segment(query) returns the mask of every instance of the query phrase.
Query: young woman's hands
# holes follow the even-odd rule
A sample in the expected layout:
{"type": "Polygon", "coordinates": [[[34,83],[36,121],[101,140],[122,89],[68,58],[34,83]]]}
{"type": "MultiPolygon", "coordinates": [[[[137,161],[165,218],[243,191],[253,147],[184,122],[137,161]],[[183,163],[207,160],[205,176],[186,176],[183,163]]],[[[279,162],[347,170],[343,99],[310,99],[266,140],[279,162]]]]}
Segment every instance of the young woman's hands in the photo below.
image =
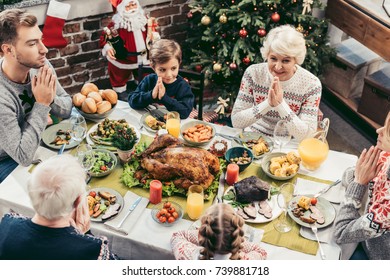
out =
{"type": "Polygon", "coordinates": [[[162,99],[166,92],[166,90],[161,77],[158,77],[157,83],[152,92],[152,95],[153,99],[157,99],[157,97],[160,101],[162,99]]]}
{"type": "Polygon", "coordinates": [[[354,181],[358,183],[363,185],[367,185],[376,175],[379,171],[381,167],[381,165],[377,165],[379,158],[381,150],[376,147],[372,146],[371,146],[368,151],[365,148],[362,152],[357,162],[355,170],[355,176],[354,181]]]}
{"type": "Polygon", "coordinates": [[[33,95],[34,95],[36,102],[44,105],[49,106],[53,101],[56,94],[56,77],[51,69],[48,65],[44,65],[44,66],[40,68],[37,75],[33,78],[31,82],[33,95]]]}
{"type": "Polygon", "coordinates": [[[268,101],[271,107],[275,107],[279,105],[283,100],[283,90],[282,88],[278,77],[274,77],[274,78],[270,87],[270,89],[268,95],[268,101]]]}

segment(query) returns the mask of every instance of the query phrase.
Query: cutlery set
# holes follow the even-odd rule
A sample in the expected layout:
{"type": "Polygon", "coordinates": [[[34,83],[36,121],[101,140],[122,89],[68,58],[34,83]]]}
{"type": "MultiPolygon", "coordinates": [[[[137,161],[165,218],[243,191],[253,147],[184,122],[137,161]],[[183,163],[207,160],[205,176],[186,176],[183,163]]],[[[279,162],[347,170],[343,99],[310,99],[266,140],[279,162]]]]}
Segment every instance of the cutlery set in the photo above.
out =
{"type": "Polygon", "coordinates": [[[160,111],[162,110],[156,109],[151,109],[147,107],[145,107],[145,110],[150,113],[150,115],[157,119],[158,121],[165,122],[164,116],[165,116],[164,112],[160,111]]]}

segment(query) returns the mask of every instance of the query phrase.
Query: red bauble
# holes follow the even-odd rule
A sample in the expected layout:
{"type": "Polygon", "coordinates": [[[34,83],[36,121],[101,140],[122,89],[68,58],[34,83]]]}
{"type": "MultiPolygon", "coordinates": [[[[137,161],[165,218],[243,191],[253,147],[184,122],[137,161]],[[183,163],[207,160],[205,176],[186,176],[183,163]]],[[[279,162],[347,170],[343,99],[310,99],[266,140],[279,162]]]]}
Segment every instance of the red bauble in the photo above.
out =
{"type": "Polygon", "coordinates": [[[257,34],[261,37],[267,36],[266,35],[267,33],[265,29],[264,28],[260,28],[259,30],[258,28],[257,34]]]}
{"type": "Polygon", "coordinates": [[[250,63],[250,59],[247,57],[246,57],[242,59],[243,63],[245,64],[249,64],[250,63]]]}
{"type": "Polygon", "coordinates": [[[244,38],[248,36],[248,33],[245,28],[241,29],[239,32],[239,36],[242,38],[244,38]]]}
{"type": "Polygon", "coordinates": [[[276,23],[279,22],[280,18],[280,15],[276,12],[271,15],[271,20],[276,23]]]}
{"type": "Polygon", "coordinates": [[[201,65],[197,65],[196,64],[195,69],[197,72],[201,72],[202,70],[202,66],[201,65]]]}
{"type": "Polygon", "coordinates": [[[230,62],[229,68],[233,71],[237,69],[237,64],[233,62],[231,64],[230,62]]]}
{"type": "Polygon", "coordinates": [[[190,19],[193,17],[193,14],[190,10],[187,14],[187,18],[190,19]]]}
{"type": "Polygon", "coordinates": [[[224,33],[220,36],[224,39],[228,36],[226,35],[228,34],[224,33]]]}

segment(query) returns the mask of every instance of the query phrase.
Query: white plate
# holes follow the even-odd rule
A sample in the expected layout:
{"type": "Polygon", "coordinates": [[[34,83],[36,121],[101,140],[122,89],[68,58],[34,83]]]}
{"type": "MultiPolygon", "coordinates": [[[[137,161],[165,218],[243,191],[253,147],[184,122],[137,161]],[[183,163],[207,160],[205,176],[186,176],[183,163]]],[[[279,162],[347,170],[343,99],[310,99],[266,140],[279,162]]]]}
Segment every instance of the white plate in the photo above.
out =
{"type": "MultiPolygon", "coordinates": [[[[71,124],[68,122],[62,122],[57,124],[49,127],[42,133],[42,140],[45,145],[51,148],[59,150],[60,149],[62,145],[49,144],[57,137],[57,131],[61,129],[66,131],[67,130],[71,129],[71,124]]],[[[69,149],[79,145],[80,141],[75,141],[74,139],[70,139],[69,142],[70,143],[65,146],[65,149],[69,149]]],[[[60,135],[61,138],[64,138],[64,135],[60,135]]]]}
{"type": "MultiPolygon", "coordinates": [[[[99,191],[101,192],[106,191],[116,196],[116,203],[120,204],[120,207],[117,215],[113,216],[109,219],[103,221],[102,218],[103,214],[99,215],[96,219],[91,216],[90,220],[96,222],[104,222],[109,220],[117,216],[122,210],[124,203],[123,197],[116,191],[112,189],[103,187],[100,188],[94,188],[87,191],[87,196],[91,191],[95,191],[97,196],[99,191]]],[[[106,200],[102,198],[102,202],[103,204],[106,200]]],[[[110,210],[108,206],[106,211],[110,210]]]]}
{"type": "MultiPolygon", "coordinates": [[[[324,224],[320,225],[322,224],[315,223],[316,228],[323,228],[328,226],[333,223],[334,219],[335,219],[336,213],[335,209],[331,203],[329,201],[322,197],[318,197],[317,200],[318,200],[316,206],[321,212],[324,216],[325,220],[324,224]]],[[[288,212],[289,216],[297,223],[302,226],[309,228],[311,227],[309,223],[306,223],[301,220],[293,215],[292,211],[292,207],[289,207],[288,212]]],[[[298,195],[291,200],[290,205],[295,202],[299,202],[298,201],[302,195],[298,195]]],[[[304,213],[304,217],[309,217],[312,211],[308,210],[304,213]]],[[[313,197],[313,195],[303,195],[309,197],[313,197]]]]}
{"type": "MultiPolygon", "coordinates": [[[[151,114],[149,112],[145,112],[147,113],[143,114],[140,120],[140,125],[144,125],[143,126],[147,131],[153,133],[155,133],[159,130],[155,130],[148,126],[145,121],[145,118],[151,114]]],[[[168,110],[161,108],[158,109],[165,114],[169,112],[168,110]]]]}
{"type": "MultiPolygon", "coordinates": [[[[242,139],[242,141],[256,140],[260,138],[261,137],[267,142],[269,150],[269,152],[267,152],[258,156],[255,156],[255,154],[253,152],[255,160],[256,159],[261,159],[264,155],[268,154],[273,151],[274,145],[274,144],[271,138],[260,133],[254,132],[244,132],[237,134],[235,137],[242,139]]],[[[240,144],[233,140],[231,141],[232,147],[241,146],[240,144]]],[[[243,145],[243,146],[249,148],[245,145],[243,145]]]]}
{"type": "MultiPolygon", "coordinates": [[[[266,223],[271,221],[277,218],[283,211],[279,206],[277,202],[277,195],[273,195],[270,200],[267,200],[267,201],[269,205],[272,209],[272,217],[269,219],[267,218],[263,215],[258,213],[259,207],[258,202],[254,202],[255,204],[256,211],[257,215],[255,219],[250,218],[245,220],[245,222],[252,223],[266,223]]],[[[224,195],[226,195],[229,191],[233,189],[234,192],[234,186],[232,186],[227,189],[226,190],[224,195]]],[[[233,201],[229,200],[223,199],[223,202],[229,204],[233,201]]],[[[237,208],[233,208],[236,210],[237,212],[237,208]]]]}

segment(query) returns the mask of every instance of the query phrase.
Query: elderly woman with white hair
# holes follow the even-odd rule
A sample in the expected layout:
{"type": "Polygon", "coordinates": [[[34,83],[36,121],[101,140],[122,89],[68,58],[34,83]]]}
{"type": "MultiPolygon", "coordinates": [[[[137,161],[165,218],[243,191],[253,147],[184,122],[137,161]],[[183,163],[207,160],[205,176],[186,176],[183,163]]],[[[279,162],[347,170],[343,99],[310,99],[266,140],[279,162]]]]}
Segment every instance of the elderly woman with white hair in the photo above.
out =
{"type": "Polygon", "coordinates": [[[306,53],[305,39],[302,34],[289,25],[284,25],[271,30],[267,36],[261,49],[262,57],[266,62],[249,66],[244,73],[237,98],[235,102],[231,116],[233,127],[240,128],[249,128],[249,130],[273,136],[273,131],[277,122],[282,119],[287,120],[289,131],[295,139],[301,140],[317,128],[317,118],[322,89],[320,80],[314,75],[300,66],[304,61],[306,53]]]}
{"type": "Polygon", "coordinates": [[[86,198],[85,172],[75,157],[68,155],[60,155],[51,158],[39,164],[34,170],[28,183],[27,189],[35,214],[31,219],[15,213],[6,214],[0,224],[0,259],[13,260],[17,259],[22,260],[99,260],[118,259],[115,255],[110,252],[107,238],[94,236],[89,234],[90,220],[86,198]]]}

